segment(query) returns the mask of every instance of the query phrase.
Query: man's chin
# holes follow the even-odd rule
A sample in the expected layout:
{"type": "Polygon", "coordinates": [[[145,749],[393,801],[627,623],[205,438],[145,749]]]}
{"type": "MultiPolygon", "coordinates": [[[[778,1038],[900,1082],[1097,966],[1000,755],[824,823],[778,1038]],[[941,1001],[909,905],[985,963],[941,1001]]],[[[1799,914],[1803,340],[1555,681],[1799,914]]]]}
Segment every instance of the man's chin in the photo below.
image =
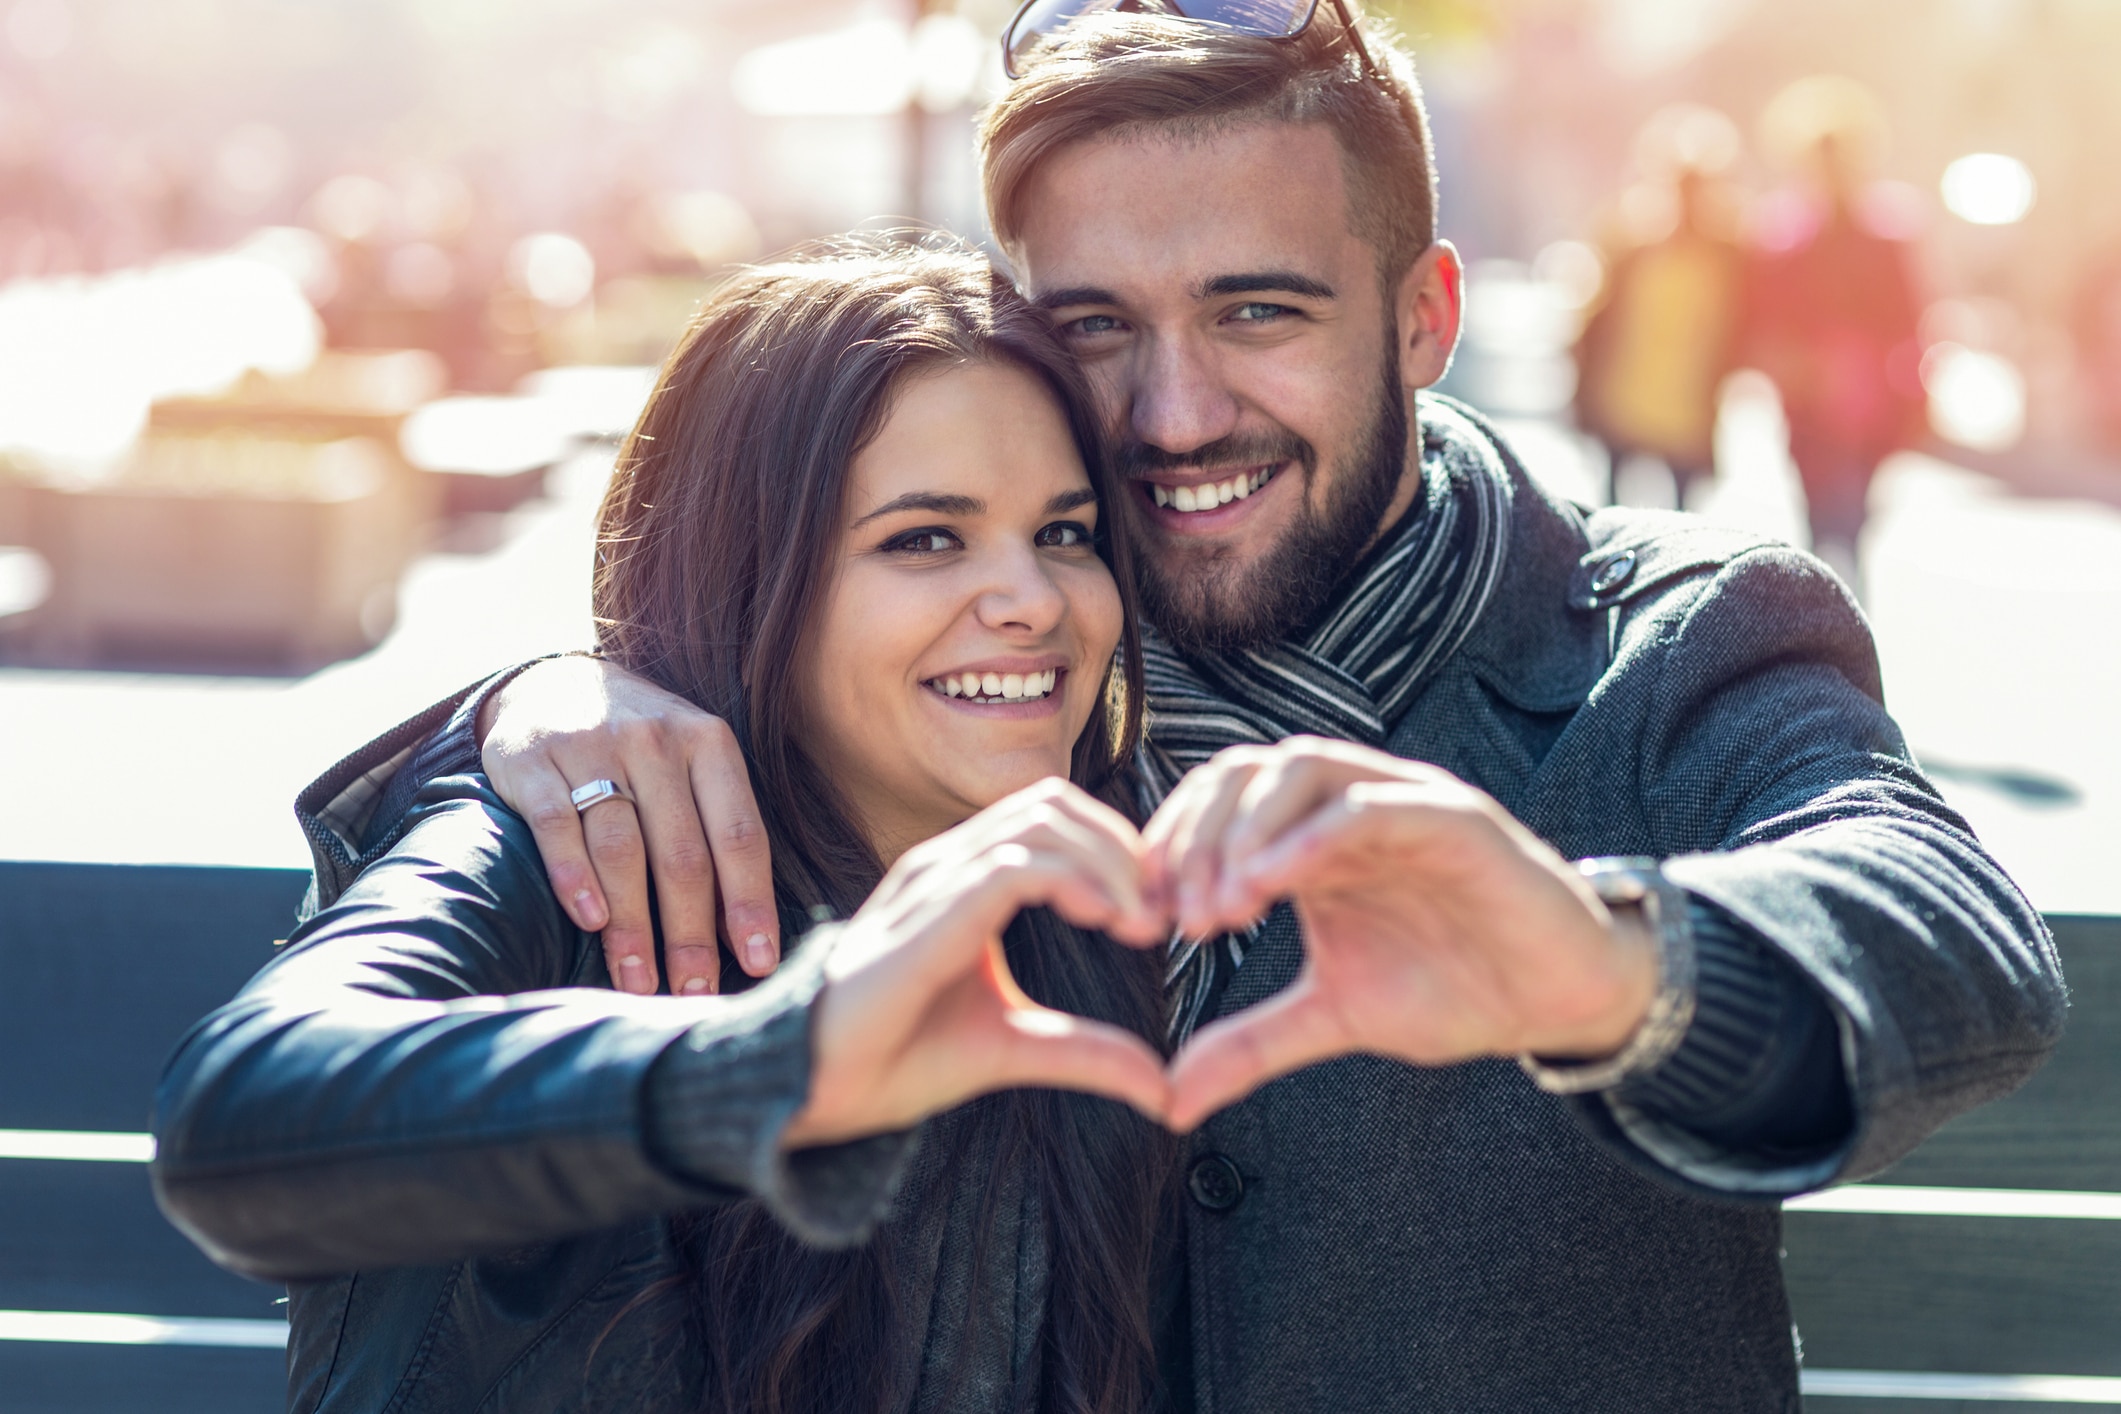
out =
{"type": "Polygon", "coordinates": [[[1308,583],[1317,576],[1299,572],[1293,584],[1274,553],[1242,558],[1234,547],[1189,547],[1183,554],[1160,554],[1143,572],[1141,597],[1144,616],[1180,651],[1192,654],[1229,653],[1274,642],[1303,628],[1330,597],[1331,585],[1308,583]]]}

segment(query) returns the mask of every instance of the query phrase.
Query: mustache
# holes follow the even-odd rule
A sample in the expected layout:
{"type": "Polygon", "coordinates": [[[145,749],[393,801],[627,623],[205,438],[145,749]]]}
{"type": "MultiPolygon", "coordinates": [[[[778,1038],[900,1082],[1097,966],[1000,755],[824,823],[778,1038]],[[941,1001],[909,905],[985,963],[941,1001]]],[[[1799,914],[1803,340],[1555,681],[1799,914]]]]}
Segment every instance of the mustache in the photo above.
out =
{"type": "Polygon", "coordinates": [[[1124,477],[1135,480],[1153,471],[1180,469],[1208,471],[1297,461],[1308,476],[1316,467],[1316,451],[1308,441],[1282,427],[1270,431],[1238,432],[1180,454],[1135,439],[1120,444],[1113,453],[1115,469],[1124,477]]]}

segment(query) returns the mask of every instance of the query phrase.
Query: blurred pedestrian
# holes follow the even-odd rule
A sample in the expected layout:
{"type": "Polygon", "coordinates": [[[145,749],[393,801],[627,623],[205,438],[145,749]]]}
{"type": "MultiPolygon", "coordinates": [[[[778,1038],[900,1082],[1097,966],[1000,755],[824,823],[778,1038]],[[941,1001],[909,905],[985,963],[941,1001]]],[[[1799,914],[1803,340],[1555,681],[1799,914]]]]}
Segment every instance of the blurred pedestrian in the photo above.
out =
{"type": "Polygon", "coordinates": [[[1780,229],[1771,231],[1748,296],[1742,333],[1743,357],[1770,375],[1780,393],[1788,423],[1790,451],[1805,492],[1814,550],[1853,583],[1871,479],[1884,455],[1915,440],[1922,424],[1918,298],[1909,245],[1875,220],[1865,199],[1868,173],[1882,155],[1887,133],[1881,106],[1867,91],[1847,80],[1821,76],[1794,83],[1771,102],[1762,119],[1763,145],[1801,163],[1813,187],[1809,204],[1780,229]]]}
{"type": "Polygon", "coordinates": [[[1718,388],[1730,368],[1745,279],[1745,254],[1735,235],[1731,195],[1723,177],[1741,146],[1736,128],[1722,113],[1696,105],[1675,105],[1650,120],[1636,146],[1650,183],[1629,193],[1629,206],[1652,206],[1649,230],[1639,220],[1631,241],[1612,260],[1603,295],[1593,307],[1577,348],[1579,379],[1576,400],[1579,423],[1608,447],[1615,473],[1628,457],[1654,456],[1671,470],[1680,507],[1714,474],[1714,437],[1718,388]]]}
{"type": "Polygon", "coordinates": [[[2092,434],[2101,449],[2121,456],[2121,244],[2117,244],[2095,263],[2081,287],[2076,307],[2079,370],[2088,400],[2092,434]]]}

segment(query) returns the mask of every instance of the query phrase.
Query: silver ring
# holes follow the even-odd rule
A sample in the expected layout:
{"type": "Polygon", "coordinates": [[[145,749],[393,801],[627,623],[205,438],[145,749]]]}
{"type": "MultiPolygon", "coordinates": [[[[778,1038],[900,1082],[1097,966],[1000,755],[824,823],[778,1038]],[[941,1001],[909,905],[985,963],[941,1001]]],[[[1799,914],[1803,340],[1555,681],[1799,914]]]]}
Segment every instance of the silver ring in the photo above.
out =
{"type": "Polygon", "coordinates": [[[615,799],[633,803],[633,798],[629,792],[610,779],[596,779],[570,791],[570,800],[580,815],[596,805],[615,799]]]}

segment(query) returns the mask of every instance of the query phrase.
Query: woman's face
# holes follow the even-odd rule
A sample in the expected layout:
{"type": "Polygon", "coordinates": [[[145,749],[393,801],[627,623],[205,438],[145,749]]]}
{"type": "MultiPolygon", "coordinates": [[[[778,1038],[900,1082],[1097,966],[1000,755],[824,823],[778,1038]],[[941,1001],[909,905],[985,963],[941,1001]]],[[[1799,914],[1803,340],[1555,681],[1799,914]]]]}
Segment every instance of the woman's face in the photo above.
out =
{"type": "Polygon", "coordinates": [[[883,428],[852,464],[836,567],[805,672],[803,744],[831,776],[885,861],[1037,779],[1069,773],[1072,749],[1101,696],[1123,621],[1117,588],[1091,545],[1099,510],[1061,408],[1042,382],[1013,366],[975,362],[916,375],[899,388],[883,428]]]}

